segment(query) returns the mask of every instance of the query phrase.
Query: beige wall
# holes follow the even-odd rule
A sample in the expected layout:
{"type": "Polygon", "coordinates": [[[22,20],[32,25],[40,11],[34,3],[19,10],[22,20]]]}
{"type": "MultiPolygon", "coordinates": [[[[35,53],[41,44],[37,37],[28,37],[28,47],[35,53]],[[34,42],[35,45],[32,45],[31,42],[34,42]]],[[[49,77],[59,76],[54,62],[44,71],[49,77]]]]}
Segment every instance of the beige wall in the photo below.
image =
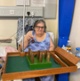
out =
{"type": "MultiPolygon", "coordinates": [[[[5,38],[5,37],[9,37],[15,33],[17,29],[17,19],[8,19],[8,18],[7,19],[5,18],[5,19],[0,19],[0,38],[5,38]]],[[[57,19],[58,18],[56,14],[56,19],[50,19],[48,20],[48,19],[46,19],[46,23],[47,23],[47,31],[50,31],[53,32],[55,36],[55,46],[57,44],[57,28],[58,28],[58,19],[57,19]]],[[[16,6],[16,0],[0,0],[0,6],[16,6]]],[[[12,38],[14,39],[15,37],[12,38]]],[[[58,13],[57,11],[56,13],[58,13]]],[[[57,8],[58,8],[58,7],[57,8]]],[[[58,10],[57,10],[58,11],[58,10]]]]}
{"type": "MultiPolygon", "coordinates": [[[[76,0],[75,9],[73,19],[72,27],[70,37],[70,41],[71,39],[73,53],[75,54],[76,50],[75,49],[76,47],[80,47],[80,0],[76,0]]],[[[70,73],[69,80],[70,81],[75,81],[80,80],[80,68],[77,68],[79,69],[75,72],[70,73]]],[[[79,67],[79,64],[78,65],[79,67]]]]}
{"type": "Polygon", "coordinates": [[[0,0],[0,6],[15,6],[16,4],[16,0],[0,0]]]}
{"type": "Polygon", "coordinates": [[[74,13],[72,27],[70,37],[70,38],[72,45],[73,52],[75,53],[75,49],[76,47],[80,47],[80,0],[76,0],[75,8],[74,13]]]}

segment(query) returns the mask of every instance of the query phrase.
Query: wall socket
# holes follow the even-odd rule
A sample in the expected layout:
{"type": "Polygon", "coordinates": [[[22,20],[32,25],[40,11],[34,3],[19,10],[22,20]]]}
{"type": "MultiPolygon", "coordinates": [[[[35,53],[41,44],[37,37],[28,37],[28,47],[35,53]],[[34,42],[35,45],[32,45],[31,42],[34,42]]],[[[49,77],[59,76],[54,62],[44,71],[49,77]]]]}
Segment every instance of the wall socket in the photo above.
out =
{"type": "Polygon", "coordinates": [[[14,16],[14,10],[10,10],[10,14],[13,14],[14,16]]]}

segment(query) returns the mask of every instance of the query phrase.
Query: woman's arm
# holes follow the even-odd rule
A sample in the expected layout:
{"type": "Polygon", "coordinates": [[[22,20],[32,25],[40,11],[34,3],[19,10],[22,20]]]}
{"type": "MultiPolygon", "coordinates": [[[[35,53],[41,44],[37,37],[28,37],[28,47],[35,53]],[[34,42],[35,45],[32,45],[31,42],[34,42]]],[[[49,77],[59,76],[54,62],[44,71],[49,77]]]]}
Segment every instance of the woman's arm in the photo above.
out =
{"type": "Polygon", "coordinates": [[[51,36],[50,39],[50,46],[49,51],[53,51],[54,50],[54,46],[51,36]]]}
{"type": "MultiPolygon", "coordinates": [[[[25,35],[24,40],[24,50],[28,45],[29,43],[31,38],[33,37],[32,32],[33,31],[30,31],[25,35]]],[[[20,44],[20,49],[22,49],[22,41],[20,44]]]]}

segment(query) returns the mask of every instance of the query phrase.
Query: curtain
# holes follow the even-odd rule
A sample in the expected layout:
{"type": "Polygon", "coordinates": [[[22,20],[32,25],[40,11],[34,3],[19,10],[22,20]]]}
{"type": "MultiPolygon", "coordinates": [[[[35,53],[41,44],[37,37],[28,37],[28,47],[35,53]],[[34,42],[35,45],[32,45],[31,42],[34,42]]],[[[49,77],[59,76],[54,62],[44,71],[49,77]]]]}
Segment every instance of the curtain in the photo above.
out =
{"type": "MultiPolygon", "coordinates": [[[[72,22],[74,10],[75,4],[75,0],[59,0],[59,22],[58,20],[59,24],[58,22],[59,26],[58,24],[59,28],[58,26],[59,31],[58,29],[59,34],[58,37],[59,35],[58,42],[58,46],[62,47],[64,44],[66,47],[67,41],[68,41],[71,29],[72,22]]],[[[56,76],[57,81],[69,81],[69,73],[66,73],[62,74],[56,76]]]]}

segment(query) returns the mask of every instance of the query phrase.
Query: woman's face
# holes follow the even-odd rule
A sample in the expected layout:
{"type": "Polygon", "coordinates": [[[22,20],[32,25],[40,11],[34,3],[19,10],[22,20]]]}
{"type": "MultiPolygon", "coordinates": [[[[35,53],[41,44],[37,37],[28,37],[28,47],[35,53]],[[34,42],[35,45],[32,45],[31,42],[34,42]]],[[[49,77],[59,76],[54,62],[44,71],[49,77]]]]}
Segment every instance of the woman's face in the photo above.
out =
{"type": "Polygon", "coordinates": [[[44,28],[45,30],[44,25],[44,24],[45,23],[41,22],[37,24],[35,28],[35,33],[39,35],[45,34],[44,33],[44,28]]]}

